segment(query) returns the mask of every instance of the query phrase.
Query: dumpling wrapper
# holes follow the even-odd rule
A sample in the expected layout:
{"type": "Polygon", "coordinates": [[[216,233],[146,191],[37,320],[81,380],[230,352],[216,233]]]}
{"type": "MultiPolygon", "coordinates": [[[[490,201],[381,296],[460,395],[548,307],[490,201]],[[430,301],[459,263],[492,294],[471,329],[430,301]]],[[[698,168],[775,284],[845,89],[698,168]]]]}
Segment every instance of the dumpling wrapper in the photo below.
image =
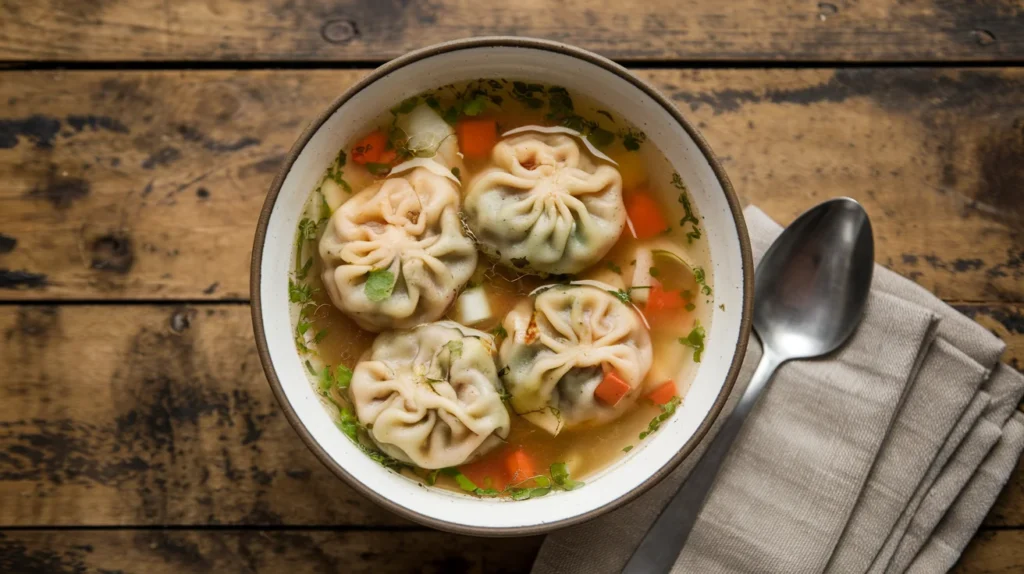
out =
{"type": "Polygon", "coordinates": [[[425,167],[415,167],[410,170],[376,183],[351,197],[334,212],[320,241],[319,251],[323,264],[323,283],[334,305],[365,329],[376,332],[396,328],[407,328],[439,319],[472,275],[478,259],[475,245],[465,233],[459,213],[460,201],[458,187],[454,181],[425,167]],[[365,288],[371,271],[387,269],[394,277],[394,290],[382,301],[372,301],[365,288]]]}
{"type": "Polygon", "coordinates": [[[465,198],[466,219],[482,250],[488,255],[517,270],[542,274],[577,273],[597,262],[614,246],[625,226],[626,214],[622,196],[622,179],[617,169],[590,154],[577,137],[562,133],[525,132],[498,141],[492,152],[493,167],[484,170],[470,181],[465,198]]]}
{"type": "Polygon", "coordinates": [[[539,289],[509,312],[502,325],[509,335],[501,345],[499,359],[504,371],[503,380],[510,395],[513,410],[534,424],[554,435],[567,428],[604,424],[621,416],[636,400],[643,390],[643,382],[652,364],[652,346],[647,327],[639,313],[612,294],[610,286],[591,281],[586,284],[557,285],[539,289]],[[594,397],[594,391],[603,379],[605,369],[613,369],[632,389],[613,407],[594,397]]]}
{"type": "Polygon", "coordinates": [[[370,437],[384,453],[400,460],[428,470],[462,465],[502,444],[510,430],[510,417],[501,398],[501,385],[495,364],[496,350],[493,338],[485,333],[448,321],[422,325],[411,330],[392,331],[380,335],[355,368],[349,391],[359,421],[369,429],[370,437]]]}

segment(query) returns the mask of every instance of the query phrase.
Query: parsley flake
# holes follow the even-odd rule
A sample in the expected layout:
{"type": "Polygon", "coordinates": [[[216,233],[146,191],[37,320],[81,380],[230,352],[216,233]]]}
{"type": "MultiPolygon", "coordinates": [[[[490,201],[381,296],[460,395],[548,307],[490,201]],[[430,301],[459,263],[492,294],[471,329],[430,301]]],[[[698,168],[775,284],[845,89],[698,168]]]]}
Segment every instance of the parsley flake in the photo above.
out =
{"type": "Polygon", "coordinates": [[[701,362],[702,354],[705,348],[705,329],[700,324],[698,320],[689,334],[685,337],[679,339],[680,343],[694,349],[693,356],[693,360],[698,363],[701,362]]]}
{"type": "Polygon", "coordinates": [[[396,282],[394,274],[390,271],[386,269],[374,269],[369,272],[367,278],[364,288],[364,292],[367,298],[372,302],[381,302],[387,299],[391,296],[396,282]]]}
{"type": "Polygon", "coordinates": [[[680,397],[675,396],[667,403],[660,407],[662,412],[651,420],[647,429],[639,434],[639,438],[642,440],[659,429],[662,423],[674,414],[677,408],[681,403],[680,397]]]}

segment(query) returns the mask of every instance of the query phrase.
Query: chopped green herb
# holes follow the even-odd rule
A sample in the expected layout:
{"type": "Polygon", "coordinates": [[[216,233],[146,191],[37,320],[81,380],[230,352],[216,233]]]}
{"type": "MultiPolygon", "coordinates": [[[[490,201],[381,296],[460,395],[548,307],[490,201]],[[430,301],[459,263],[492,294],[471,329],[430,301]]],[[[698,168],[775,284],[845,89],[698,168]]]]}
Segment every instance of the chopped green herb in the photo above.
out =
{"type": "Polygon", "coordinates": [[[457,469],[453,467],[440,469],[440,472],[453,478],[461,489],[478,496],[487,497],[492,497],[500,494],[497,490],[480,488],[476,484],[457,469]]]}
{"type": "Polygon", "coordinates": [[[419,101],[419,97],[414,96],[402,101],[401,103],[390,110],[393,115],[407,114],[414,110],[419,101]]]}
{"type": "Polygon", "coordinates": [[[463,349],[463,340],[452,340],[445,344],[445,348],[447,348],[449,352],[450,356],[450,360],[454,361],[461,357],[463,349]]]}
{"type": "Polygon", "coordinates": [[[313,368],[309,360],[305,360],[304,364],[308,372],[313,376],[317,376],[317,374],[313,368]]]}
{"type": "Polygon", "coordinates": [[[622,139],[624,148],[628,151],[637,151],[640,147],[647,139],[647,135],[642,131],[628,128],[619,132],[619,134],[622,139]]]}
{"type": "Polygon", "coordinates": [[[353,375],[353,371],[345,365],[340,365],[336,368],[335,375],[335,382],[338,388],[342,390],[347,390],[351,382],[353,375]]]}
{"type": "Polygon", "coordinates": [[[289,301],[295,303],[306,303],[310,301],[314,292],[313,288],[306,284],[294,282],[292,279],[289,279],[289,301]]]}
{"type": "Polygon", "coordinates": [[[339,427],[342,432],[352,440],[358,444],[362,444],[359,442],[358,433],[359,423],[352,411],[347,408],[342,408],[339,412],[339,427]]]}
{"type": "Polygon", "coordinates": [[[720,310],[725,311],[725,305],[724,303],[719,305],[720,310]]]}
{"type": "Polygon", "coordinates": [[[382,163],[367,162],[365,165],[368,171],[375,176],[379,176],[386,175],[390,172],[391,168],[390,164],[382,163]]]}
{"type": "Polygon", "coordinates": [[[633,445],[628,445],[622,449],[622,452],[628,453],[629,452],[634,448],[633,445]]]}
{"type": "Polygon", "coordinates": [[[564,462],[552,464],[549,469],[553,482],[564,490],[573,490],[581,487],[586,484],[580,481],[575,481],[570,478],[568,469],[564,462]]]}
{"type": "Polygon", "coordinates": [[[431,486],[436,485],[437,476],[441,473],[440,469],[434,469],[429,472],[426,477],[426,483],[431,486]]]}
{"type": "Polygon", "coordinates": [[[629,304],[633,303],[631,296],[632,291],[637,290],[648,289],[652,288],[649,286],[635,286],[627,288],[626,290],[608,290],[609,293],[613,295],[625,304],[629,304]]]}
{"type": "Polygon", "coordinates": [[[711,287],[707,285],[706,280],[706,276],[705,272],[703,268],[699,266],[694,267],[693,271],[696,282],[701,286],[701,292],[705,295],[709,296],[713,293],[711,287]]]}
{"type": "Polygon", "coordinates": [[[476,116],[483,112],[489,100],[484,94],[477,94],[474,98],[467,102],[465,104],[462,109],[463,114],[471,117],[476,116]]]}
{"type": "Polygon", "coordinates": [[[704,350],[705,330],[700,324],[698,320],[689,334],[685,337],[679,339],[679,342],[694,349],[693,356],[693,360],[698,363],[701,362],[701,357],[704,350]]]}
{"type": "Polygon", "coordinates": [[[700,228],[694,225],[692,231],[688,232],[687,235],[688,243],[692,243],[693,240],[697,240],[701,238],[702,234],[700,228]]]}
{"type": "Polygon", "coordinates": [[[692,241],[701,237],[701,233],[699,227],[699,221],[695,215],[687,193],[687,189],[678,172],[674,172],[672,178],[672,185],[681,191],[678,200],[684,210],[684,216],[680,221],[680,227],[685,227],[687,223],[692,223],[693,229],[687,235],[688,242],[692,243],[692,241]]]}
{"type": "Polygon", "coordinates": [[[596,114],[597,113],[606,117],[613,123],[615,123],[615,121],[613,117],[610,112],[603,110],[596,110],[596,114]]]}
{"type": "Polygon", "coordinates": [[[326,337],[328,333],[327,329],[323,329],[323,330],[318,331],[314,337],[314,343],[318,343],[322,342],[325,337],[326,337]]]}
{"type": "Polygon", "coordinates": [[[536,487],[532,488],[510,488],[508,491],[511,499],[518,501],[545,496],[551,492],[551,487],[536,487]]]}
{"type": "Polygon", "coordinates": [[[660,275],[660,271],[659,269],[655,267],[650,267],[649,272],[650,276],[656,278],[660,275]]]}
{"type": "Polygon", "coordinates": [[[502,325],[498,325],[498,326],[490,332],[496,337],[500,337],[504,338],[508,337],[508,333],[506,329],[502,325]]]}
{"type": "Polygon", "coordinates": [[[642,440],[659,429],[662,422],[663,422],[673,415],[677,408],[681,403],[681,398],[675,395],[668,403],[660,406],[662,412],[651,420],[647,429],[638,436],[642,440]]]}
{"type": "Polygon", "coordinates": [[[396,281],[394,274],[386,269],[374,269],[369,272],[364,288],[364,293],[371,302],[381,302],[389,298],[394,288],[396,281]]]}
{"type": "Polygon", "coordinates": [[[600,127],[596,127],[590,131],[587,137],[596,147],[601,148],[608,146],[615,140],[615,134],[600,127]]]}
{"type": "Polygon", "coordinates": [[[622,274],[622,269],[616,264],[612,261],[608,261],[605,266],[610,270],[618,274],[622,274]]]}
{"type": "Polygon", "coordinates": [[[684,307],[686,311],[691,312],[696,309],[695,308],[695,304],[691,302],[689,302],[684,307]]]}

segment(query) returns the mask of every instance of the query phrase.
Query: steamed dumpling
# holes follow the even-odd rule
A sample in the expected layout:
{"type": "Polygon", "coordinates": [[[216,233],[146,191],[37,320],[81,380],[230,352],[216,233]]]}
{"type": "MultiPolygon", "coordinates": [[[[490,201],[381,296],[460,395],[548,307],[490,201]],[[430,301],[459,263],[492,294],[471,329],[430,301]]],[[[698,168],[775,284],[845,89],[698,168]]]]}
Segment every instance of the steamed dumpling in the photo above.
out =
{"type": "Polygon", "coordinates": [[[460,201],[457,180],[440,164],[430,159],[416,159],[406,168],[396,167],[392,175],[354,195],[334,212],[320,241],[319,252],[324,265],[323,282],[332,302],[364,329],[377,332],[393,328],[406,328],[439,319],[473,273],[477,262],[475,245],[466,235],[459,215],[460,201]],[[372,272],[376,272],[375,281],[367,286],[372,272]]]}
{"type": "Polygon", "coordinates": [[[500,395],[501,386],[495,364],[496,350],[493,338],[488,334],[450,322],[439,322],[408,329],[380,334],[355,368],[349,390],[359,421],[367,427],[371,438],[383,452],[399,460],[427,469],[436,469],[460,465],[498,446],[508,436],[511,422],[500,395]]]}
{"type": "Polygon", "coordinates": [[[615,167],[591,154],[578,138],[564,133],[528,132],[505,138],[496,145],[492,153],[493,167],[482,172],[470,183],[465,200],[467,222],[484,252],[509,266],[523,271],[544,274],[576,273],[597,262],[611,249],[624,229],[626,217],[622,194],[622,178],[615,167]]]}
{"type": "Polygon", "coordinates": [[[503,325],[508,334],[500,349],[500,362],[503,366],[503,379],[510,394],[512,409],[531,422],[552,434],[558,434],[562,429],[609,422],[624,413],[641,393],[642,384],[652,364],[652,347],[647,327],[636,310],[621,301],[609,291],[611,287],[595,282],[552,286],[523,301],[506,316],[503,325]],[[605,370],[613,370],[633,389],[613,407],[594,397],[594,390],[604,377],[605,370]]]}

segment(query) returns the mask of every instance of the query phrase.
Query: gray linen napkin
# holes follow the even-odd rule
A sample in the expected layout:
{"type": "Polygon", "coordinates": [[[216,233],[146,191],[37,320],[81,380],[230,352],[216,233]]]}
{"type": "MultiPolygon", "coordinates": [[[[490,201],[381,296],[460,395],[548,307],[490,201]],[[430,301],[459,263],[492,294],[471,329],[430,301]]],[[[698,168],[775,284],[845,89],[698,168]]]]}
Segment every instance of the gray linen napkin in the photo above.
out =
{"type": "MultiPolygon", "coordinates": [[[[846,347],[824,360],[792,362],[784,365],[750,417],[727,460],[674,571],[701,572],[822,572],[850,560],[865,572],[902,518],[903,509],[916,500],[924,508],[928,498],[918,490],[941,478],[947,464],[933,465],[944,456],[958,461],[959,448],[991,402],[977,389],[1004,349],[1000,341],[911,282],[878,267],[864,322],[846,347]],[[872,524],[885,526],[880,535],[869,531],[872,524]]],[[[620,570],[654,518],[706,448],[707,438],[691,457],[655,488],[623,508],[588,523],[555,533],[546,539],[533,570],[537,573],[612,572],[620,570]]],[[[745,210],[756,262],[781,230],[755,207],[745,210]]],[[[942,552],[926,550],[941,557],[958,556],[957,542],[971,536],[973,514],[964,510],[959,519],[950,521],[942,552]]],[[[751,342],[737,385],[724,410],[730,412],[752,373],[761,352],[756,339],[751,342]]],[[[964,509],[976,510],[998,482],[1003,466],[993,464],[989,480],[979,483],[964,509]]],[[[1016,407],[1012,392],[1003,390],[999,409],[1008,413],[1016,407]]],[[[1010,459],[1015,443],[1008,439],[1003,458],[1010,459]]]]}

